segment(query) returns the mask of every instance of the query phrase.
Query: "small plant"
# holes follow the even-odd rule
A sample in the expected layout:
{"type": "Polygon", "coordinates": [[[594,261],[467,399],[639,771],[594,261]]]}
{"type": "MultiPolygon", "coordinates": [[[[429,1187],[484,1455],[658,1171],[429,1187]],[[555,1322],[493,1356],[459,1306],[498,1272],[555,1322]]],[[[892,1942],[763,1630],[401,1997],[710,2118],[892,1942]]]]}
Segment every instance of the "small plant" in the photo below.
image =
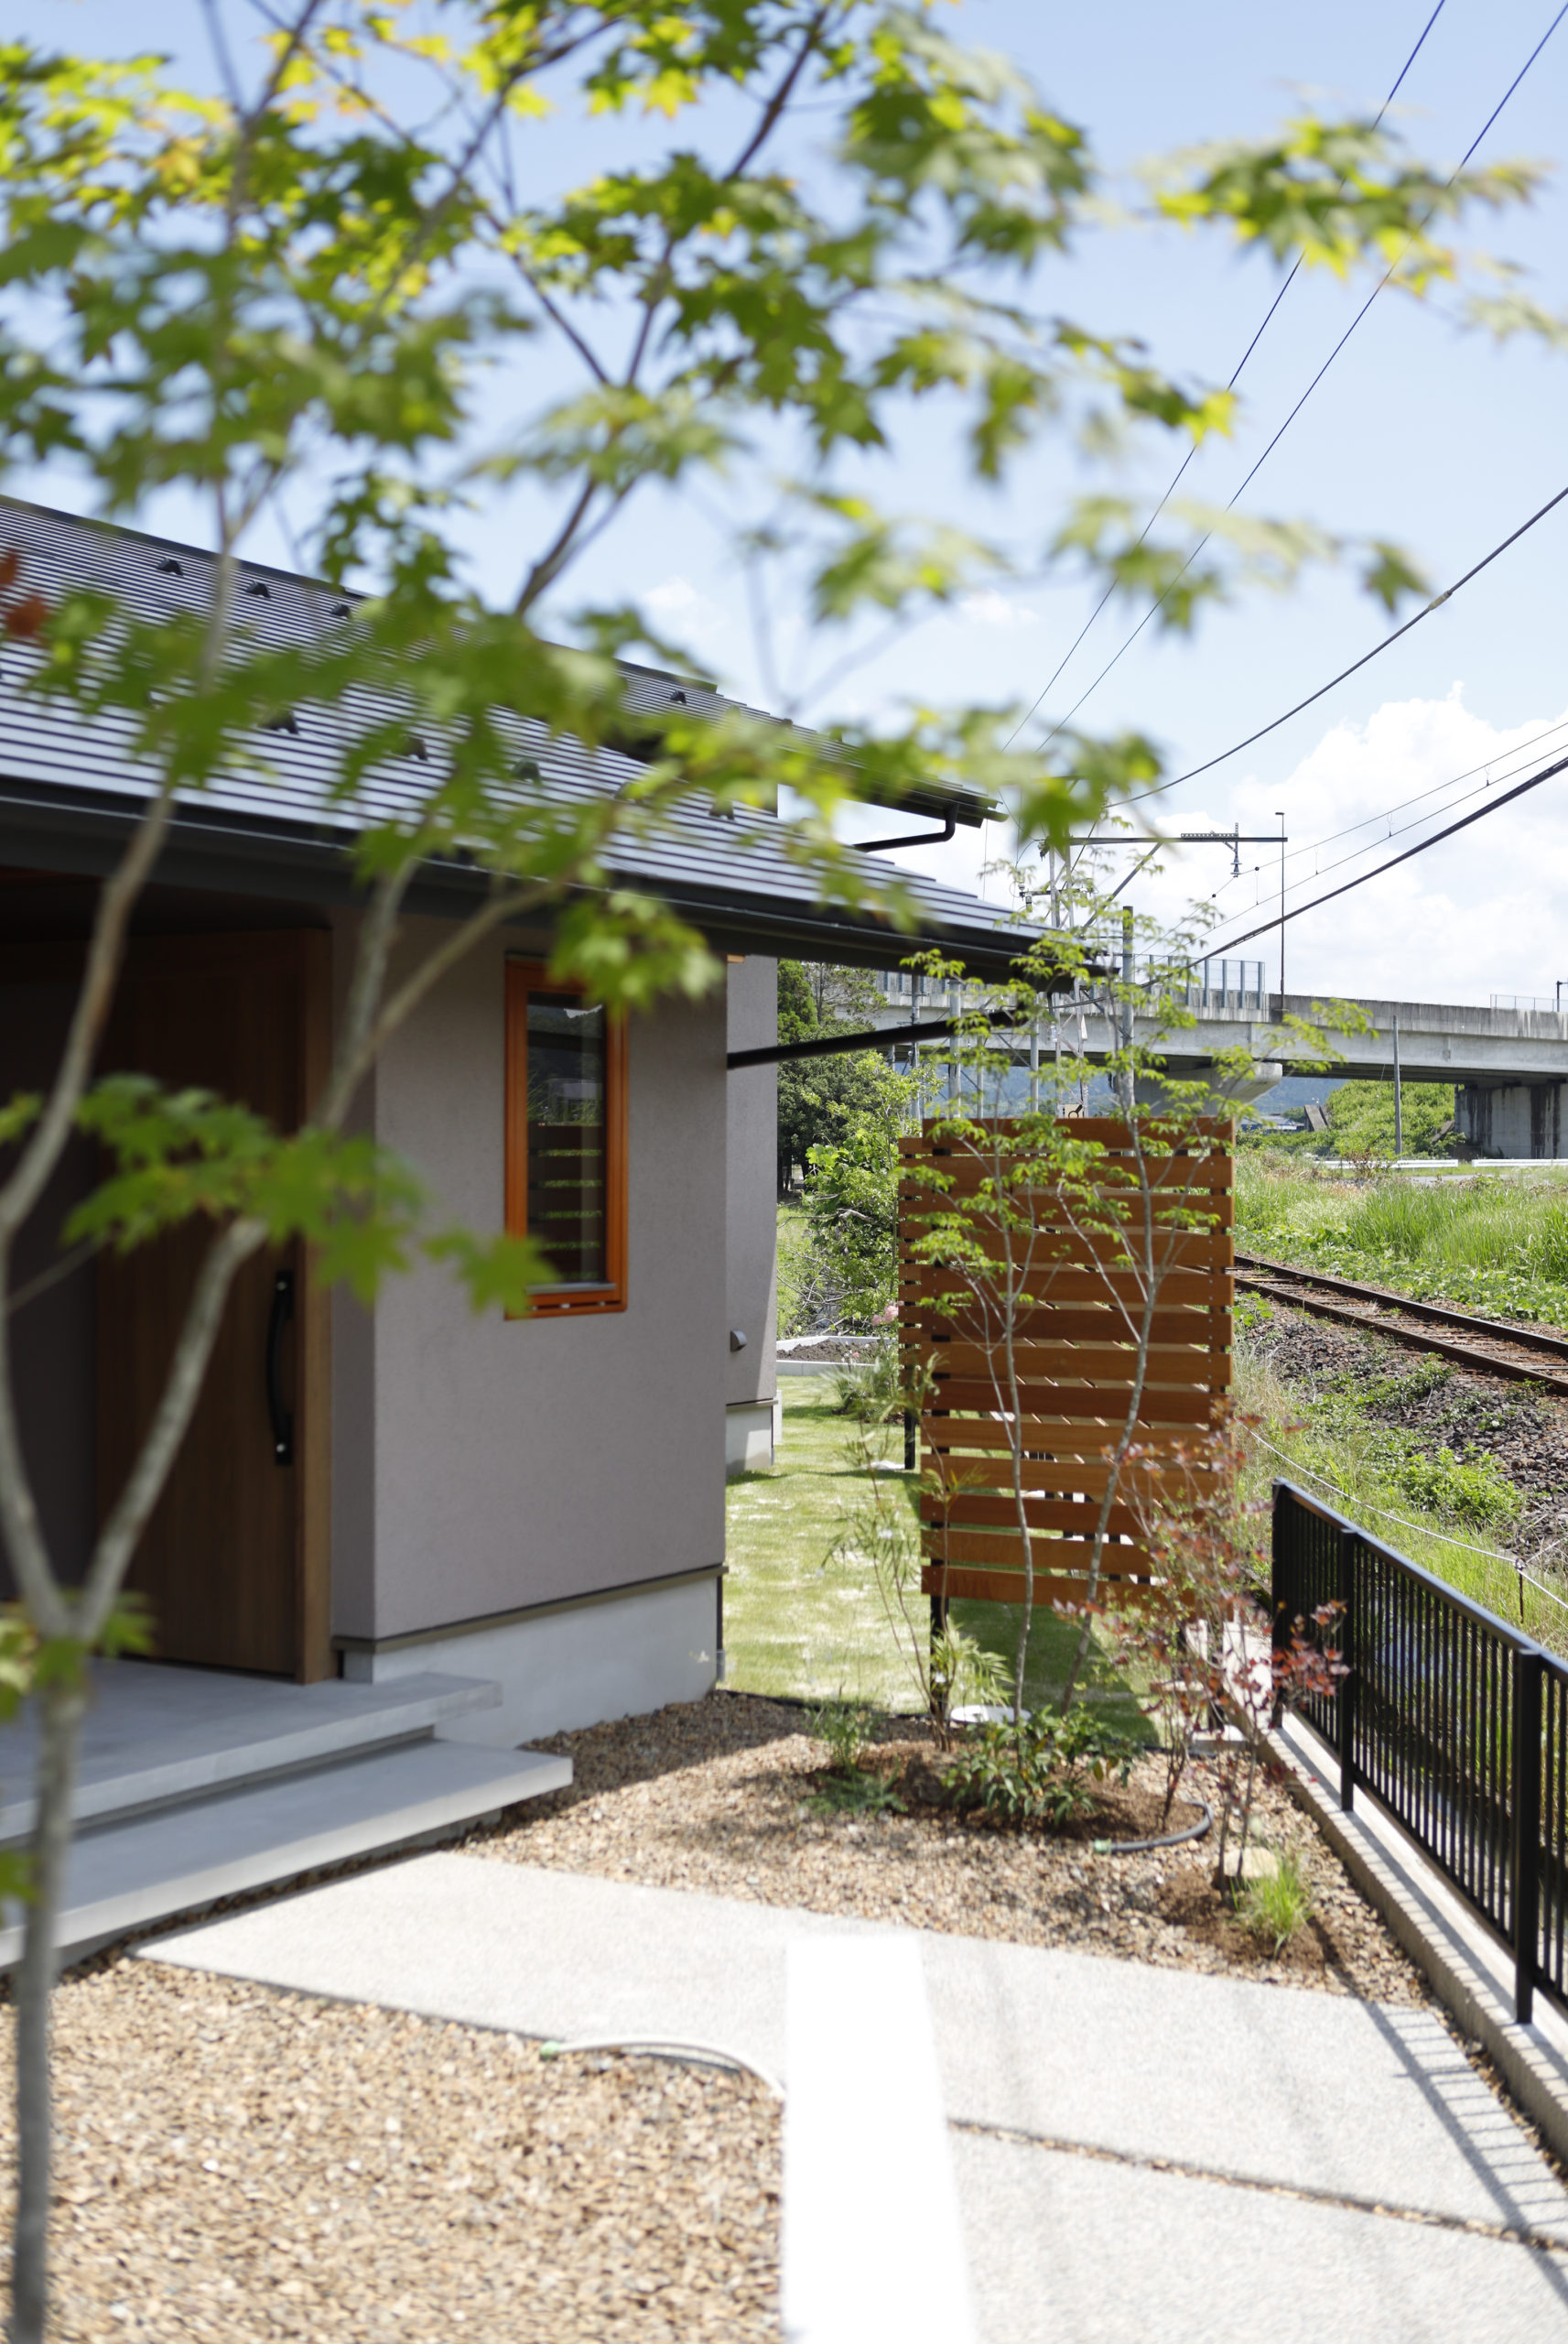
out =
{"type": "Polygon", "coordinates": [[[1278,1956],[1305,1926],[1312,1915],[1314,1901],[1312,1887],[1299,1859],[1292,1853],[1281,1851],[1274,1871],[1246,1884],[1239,1904],[1240,1917],[1250,1933],[1278,1956]]]}
{"type": "Polygon", "coordinates": [[[828,1748],[829,1764],[808,1805],[816,1813],[864,1815],[904,1811],[902,1798],[879,1774],[865,1769],[862,1763],[870,1746],[874,1713],[868,1706],[840,1699],[823,1703],[811,1716],[811,1731],[828,1748]]]}
{"type": "Polygon", "coordinates": [[[848,1814],[862,1816],[905,1812],[904,1802],[889,1783],[876,1774],[857,1768],[846,1774],[831,1773],[823,1778],[807,1805],[817,1814],[848,1814]]]}
{"type": "Polygon", "coordinates": [[[1042,1713],[1018,1721],[987,1726],[962,1747],[947,1770],[946,1782],[952,1803],[965,1808],[978,1807],[1000,1821],[1014,1825],[1035,1821],[1057,1829],[1093,1812],[1095,1802],[1092,1786],[1112,1773],[1125,1785],[1138,1747],[1081,1706],[1064,1716],[1042,1713]]]}
{"type": "Polygon", "coordinates": [[[846,1777],[857,1772],[870,1742],[874,1714],[868,1706],[840,1699],[823,1702],[810,1718],[811,1733],[827,1746],[829,1753],[829,1772],[846,1777]]]}
{"type": "Polygon", "coordinates": [[[1243,1293],[1237,1297],[1233,1310],[1234,1328],[1238,1334],[1249,1335],[1272,1323],[1275,1316],[1273,1305],[1262,1297],[1243,1293]]]}
{"type": "Polygon", "coordinates": [[[1005,1661],[948,1620],[930,1643],[930,1702],[940,1737],[951,1734],[954,1709],[969,1705],[984,1707],[1001,1705],[1011,1690],[1010,1674],[1005,1661]]]}
{"type": "Polygon", "coordinates": [[[1234,1835],[1236,1872],[1244,1867],[1259,1767],[1272,1773],[1278,1762],[1264,1756],[1264,1731],[1306,1698],[1330,1698],[1344,1669],[1336,1651],[1340,1607],[1330,1602],[1307,1618],[1271,1622],[1264,1546],[1267,1504],[1240,1493],[1246,1435],[1253,1420],[1232,1415],[1153,1478],[1132,1480],[1133,1504],[1153,1563],[1153,1579],[1114,1622],[1113,1648],[1119,1666],[1143,1674],[1150,1689],[1144,1703],[1166,1754],[1164,1813],[1167,1818],[1197,1736],[1231,1716],[1244,1728],[1239,1740],[1222,1739],[1210,1762],[1218,1813],[1217,1873],[1226,1880],[1227,1851],[1234,1835]]]}

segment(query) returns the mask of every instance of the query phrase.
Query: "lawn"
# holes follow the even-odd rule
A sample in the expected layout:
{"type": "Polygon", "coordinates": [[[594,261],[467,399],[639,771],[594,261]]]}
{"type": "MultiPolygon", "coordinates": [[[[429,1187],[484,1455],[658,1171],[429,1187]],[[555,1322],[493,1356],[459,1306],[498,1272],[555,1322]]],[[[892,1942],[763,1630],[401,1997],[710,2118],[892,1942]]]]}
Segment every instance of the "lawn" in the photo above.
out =
{"type": "MultiPolygon", "coordinates": [[[[843,1524],[868,1476],[850,1454],[850,1423],[838,1409],[835,1376],[781,1378],[785,1427],[773,1470],[740,1478],[729,1487],[725,1635],[728,1683],[743,1690],[818,1699],[842,1697],[893,1710],[918,1710],[921,1698],[908,1662],[901,1657],[869,1565],[842,1550],[843,1524]]],[[[1031,1703],[1048,1702],[1063,1680],[1076,1630],[1042,1609],[1034,1614],[1026,1688],[1031,1703]]],[[[1018,1618],[1015,1607],[957,1602],[951,1608],[956,1625],[1011,1664],[1018,1618]]],[[[1091,1697],[1128,1731],[1137,1725],[1137,1712],[1124,1687],[1091,1685],[1091,1697]]],[[[902,1456],[902,1438],[888,1437],[887,1460],[902,1456]]]]}

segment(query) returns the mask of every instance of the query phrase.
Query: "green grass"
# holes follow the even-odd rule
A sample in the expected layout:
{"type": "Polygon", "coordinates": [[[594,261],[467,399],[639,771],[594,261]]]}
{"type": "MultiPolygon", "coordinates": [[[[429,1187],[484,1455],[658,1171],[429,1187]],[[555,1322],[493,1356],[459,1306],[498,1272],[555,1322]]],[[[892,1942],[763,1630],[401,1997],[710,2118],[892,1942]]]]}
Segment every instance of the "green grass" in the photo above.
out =
{"type": "Polygon", "coordinates": [[[1446,1298],[1480,1312],[1568,1324],[1568,1182],[1560,1172],[1444,1177],[1428,1183],[1392,1172],[1363,1182],[1331,1177],[1265,1151],[1245,1151],[1238,1158],[1237,1240],[1239,1248],[1384,1285],[1419,1297],[1446,1298]]]}
{"type": "Polygon", "coordinates": [[[1263,1501],[1274,1478],[1292,1479],[1394,1550],[1557,1653],[1568,1652],[1568,1612],[1525,1582],[1509,1564],[1473,1548],[1509,1549],[1512,1521],[1511,1486],[1484,1470],[1470,1481],[1442,1469],[1422,1478],[1411,1470],[1413,1442],[1399,1428],[1379,1425],[1350,1394],[1331,1386],[1309,1390],[1277,1376],[1256,1342],[1244,1333],[1238,1341],[1235,1398],[1238,1413],[1254,1423],[1253,1461],[1245,1478],[1246,1494],[1263,1501]],[[1441,1509],[1420,1501],[1429,1492],[1448,1501],[1441,1509]]]}
{"type": "MultiPolygon", "coordinates": [[[[782,1379],[785,1428],[773,1471],[744,1476],[729,1485],[725,1611],[727,1682],[740,1689],[815,1699],[840,1698],[896,1710],[918,1710],[920,1698],[907,1662],[901,1657],[869,1566],[836,1552],[847,1514],[856,1503],[868,1476],[849,1460],[851,1424],[835,1408],[835,1379],[811,1376],[782,1379]]],[[[1076,1629],[1041,1608],[1032,1627],[1025,1694],[1030,1705],[1048,1703],[1063,1680],[1076,1640],[1076,1629]]],[[[1011,1665],[1018,1622],[1015,1607],[964,1601],[952,1606],[954,1623],[1011,1665]]],[[[1093,1673],[1089,1688],[1098,1710],[1124,1731],[1141,1728],[1135,1703],[1125,1687],[1105,1678],[1103,1669],[1093,1673]]],[[[902,1456],[902,1435],[894,1433],[885,1441],[886,1457],[902,1456]]]]}

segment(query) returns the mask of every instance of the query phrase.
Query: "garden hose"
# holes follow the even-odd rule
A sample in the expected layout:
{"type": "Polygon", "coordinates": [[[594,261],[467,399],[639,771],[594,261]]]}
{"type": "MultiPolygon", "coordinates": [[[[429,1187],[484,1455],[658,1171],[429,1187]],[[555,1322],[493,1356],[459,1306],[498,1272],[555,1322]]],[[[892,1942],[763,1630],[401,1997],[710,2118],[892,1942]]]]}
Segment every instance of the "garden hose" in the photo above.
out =
{"type": "Polygon", "coordinates": [[[1212,1828],[1213,1810],[1206,1801],[1198,1801],[1202,1811],[1199,1820],[1179,1831],[1166,1835],[1128,1841],[1098,1840],[1093,1843],[1093,1852],[1097,1855],[1123,1854],[1172,1848],[1200,1839],[1212,1828]]]}
{"type": "Polygon", "coordinates": [[[654,2056],[719,2067],[748,2073],[762,2082],[773,2098],[782,2100],[784,2096],[781,2083],[769,2072],[745,2056],[727,2047],[651,2036],[633,2035],[624,2037],[545,2041],[540,2046],[540,2056],[546,2060],[572,2054],[606,2053],[654,2056]]]}

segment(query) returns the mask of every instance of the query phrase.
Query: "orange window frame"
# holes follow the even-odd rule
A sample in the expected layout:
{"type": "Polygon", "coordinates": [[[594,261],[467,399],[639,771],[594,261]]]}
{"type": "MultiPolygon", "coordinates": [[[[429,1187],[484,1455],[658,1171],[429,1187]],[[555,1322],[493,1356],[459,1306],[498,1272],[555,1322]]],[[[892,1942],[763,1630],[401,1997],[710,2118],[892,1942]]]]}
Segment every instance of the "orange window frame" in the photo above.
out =
{"type": "MultiPolygon", "coordinates": [[[[627,1299],[628,1142],[628,1060],[626,1020],[612,1015],[605,1020],[605,1254],[608,1275],[602,1286],[534,1289],[531,1312],[514,1316],[580,1315],[624,1310],[627,1299]]],[[[528,1235],[528,1004],[535,992],[583,993],[582,985],[551,976],[543,963],[509,959],[505,965],[504,1210],[507,1233],[528,1235]]]]}

